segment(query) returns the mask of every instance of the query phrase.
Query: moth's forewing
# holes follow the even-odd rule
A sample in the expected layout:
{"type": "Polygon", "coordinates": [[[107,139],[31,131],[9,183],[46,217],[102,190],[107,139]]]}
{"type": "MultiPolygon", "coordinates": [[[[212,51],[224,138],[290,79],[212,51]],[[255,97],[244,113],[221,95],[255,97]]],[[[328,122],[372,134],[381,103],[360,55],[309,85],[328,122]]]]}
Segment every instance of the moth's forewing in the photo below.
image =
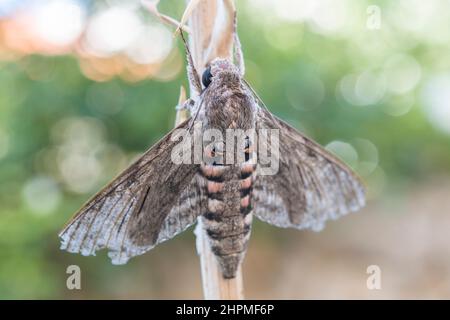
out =
{"type": "Polygon", "coordinates": [[[61,248],[70,252],[78,252],[84,255],[95,255],[96,251],[105,248],[109,249],[113,263],[120,264],[127,262],[129,258],[143,253],[159,243],[174,236],[195,222],[196,218],[202,211],[202,195],[195,179],[195,174],[198,169],[196,165],[176,165],[171,160],[171,152],[177,142],[170,139],[175,129],[188,129],[189,121],[186,121],[168,134],[101,191],[85,204],[60,233],[61,243],[61,248]]]}
{"type": "Polygon", "coordinates": [[[365,189],[362,182],[352,170],[336,157],[319,145],[276,117],[267,110],[258,106],[256,121],[257,129],[279,129],[279,171],[273,175],[258,175],[253,190],[253,202],[254,214],[262,220],[280,227],[292,227],[300,229],[309,228],[320,231],[327,219],[335,219],[347,213],[356,211],[365,205],[365,189]]]}

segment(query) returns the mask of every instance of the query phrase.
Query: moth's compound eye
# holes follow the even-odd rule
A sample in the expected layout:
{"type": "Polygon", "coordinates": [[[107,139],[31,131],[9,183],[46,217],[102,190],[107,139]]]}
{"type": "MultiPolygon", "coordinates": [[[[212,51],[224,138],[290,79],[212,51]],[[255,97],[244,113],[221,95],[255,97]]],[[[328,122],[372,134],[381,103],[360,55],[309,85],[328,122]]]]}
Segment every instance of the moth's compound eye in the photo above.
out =
{"type": "Polygon", "coordinates": [[[208,87],[211,82],[212,75],[211,72],[211,68],[209,65],[206,70],[204,72],[202,76],[202,82],[206,89],[208,87]]]}

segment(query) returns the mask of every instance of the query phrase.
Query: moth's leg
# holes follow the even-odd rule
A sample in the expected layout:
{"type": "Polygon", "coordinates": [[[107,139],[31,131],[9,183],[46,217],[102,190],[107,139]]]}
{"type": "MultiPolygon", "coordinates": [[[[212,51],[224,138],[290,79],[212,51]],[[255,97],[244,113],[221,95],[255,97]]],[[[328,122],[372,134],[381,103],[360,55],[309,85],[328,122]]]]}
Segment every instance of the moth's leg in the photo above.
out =
{"type": "Polygon", "coordinates": [[[189,98],[185,101],[182,103],[178,104],[175,108],[177,111],[180,110],[188,110],[191,116],[195,115],[198,111],[200,107],[201,101],[202,100],[200,96],[194,96],[190,98],[189,98]]]}
{"type": "Polygon", "coordinates": [[[182,103],[177,105],[175,108],[177,110],[185,110],[192,111],[196,103],[196,99],[192,98],[188,98],[187,100],[182,103]]]}

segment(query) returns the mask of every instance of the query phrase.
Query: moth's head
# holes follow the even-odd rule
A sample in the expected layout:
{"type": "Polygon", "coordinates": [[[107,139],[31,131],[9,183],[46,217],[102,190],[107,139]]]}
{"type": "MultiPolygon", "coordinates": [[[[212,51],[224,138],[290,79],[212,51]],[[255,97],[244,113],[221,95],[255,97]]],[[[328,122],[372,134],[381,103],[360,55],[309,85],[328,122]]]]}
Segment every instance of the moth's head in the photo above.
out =
{"type": "Polygon", "coordinates": [[[212,83],[217,79],[226,74],[231,75],[238,75],[239,73],[237,68],[230,60],[222,58],[216,58],[209,63],[202,76],[202,82],[206,89],[212,83]]]}

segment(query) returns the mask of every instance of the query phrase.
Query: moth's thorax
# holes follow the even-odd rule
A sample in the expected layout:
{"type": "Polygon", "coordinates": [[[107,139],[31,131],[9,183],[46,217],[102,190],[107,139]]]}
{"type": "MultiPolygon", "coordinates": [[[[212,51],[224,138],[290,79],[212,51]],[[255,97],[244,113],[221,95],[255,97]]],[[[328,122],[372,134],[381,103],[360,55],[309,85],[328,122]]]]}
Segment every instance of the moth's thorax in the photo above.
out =
{"type": "Polygon", "coordinates": [[[230,128],[243,129],[247,129],[254,128],[254,109],[253,100],[246,89],[238,72],[233,70],[226,70],[214,75],[211,84],[204,93],[205,115],[207,127],[221,130],[230,128]]]}

